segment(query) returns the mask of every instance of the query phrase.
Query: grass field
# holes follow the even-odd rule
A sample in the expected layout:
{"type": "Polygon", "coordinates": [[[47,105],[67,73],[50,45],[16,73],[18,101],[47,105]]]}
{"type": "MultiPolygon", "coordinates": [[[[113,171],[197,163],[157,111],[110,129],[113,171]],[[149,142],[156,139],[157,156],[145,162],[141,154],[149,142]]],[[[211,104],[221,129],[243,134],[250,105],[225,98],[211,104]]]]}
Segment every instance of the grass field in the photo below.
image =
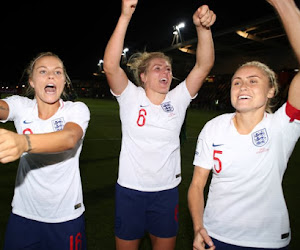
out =
{"type": "MultiPolygon", "coordinates": [[[[120,148],[121,132],[117,101],[85,99],[83,101],[89,106],[91,113],[91,119],[84,144],[80,162],[81,173],[84,192],[84,200],[86,208],[86,225],[88,245],[88,250],[106,250],[115,249],[114,242],[113,224],[114,220],[114,186],[117,178],[118,164],[118,159],[120,148]]],[[[186,124],[187,132],[187,139],[183,145],[181,150],[182,158],[182,172],[183,180],[179,187],[180,195],[180,203],[179,207],[180,219],[180,227],[178,236],[176,250],[192,249],[193,233],[192,224],[187,206],[187,191],[192,177],[193,169],[192,163],[197,137],[205,122],[218,114],[214,112],[202,111],[193,109],[189,109],[187,115],[187,120],[186,124]]],[[[291,249],[299,249],[300,243],[300,217],[296,214],[299,208],[300,194],[300,189],[298,185],[298,177],[300,174],[300,147],[298,143],[289,162],[289,166],[284,179],[283,184],[287,203],[289,211],[292,230],[292,236],[291,249]]],[[[2,249],[6,224],[11,210],[10,204],[13,194],[14,183],[16,172],[17,162],[4,165],[0,164],[0,195],[1,199],[0,214],[0,247],[2,249]]],[[[146,250],[151,249],[150,240],[146,236],[142,242],[140,249],[146,250]]],[[[9,123],[1,126],[13,130],[13,124],[9,123]]]]}

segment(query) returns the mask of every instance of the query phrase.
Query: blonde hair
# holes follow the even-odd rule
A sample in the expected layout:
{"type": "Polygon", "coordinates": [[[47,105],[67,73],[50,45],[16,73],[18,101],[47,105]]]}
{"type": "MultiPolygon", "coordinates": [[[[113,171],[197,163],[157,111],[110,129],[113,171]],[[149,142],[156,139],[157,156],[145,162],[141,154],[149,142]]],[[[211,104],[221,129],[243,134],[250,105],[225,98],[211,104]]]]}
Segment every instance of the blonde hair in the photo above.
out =
{"type": "MultiPolygon", "coordinates": [[[[30,61],[30,62],[25,70],[25,72],[27,75],[28,87],[27,87],[25,95],[28,96],[34,96],[35,92],[34,90],[29,83],[29,80],[32,78],[35,65],[38,60],[44,57],[46,57],[48,56],[57,58],[62,64],[63,68],[63,72],[64,74],[67,87],[70,87],[71,85],[71,81],[66,71],[66,69],[64,65],[62,60],[59,57],[59,56],[51,52],[44,52],[40,53],[30,61]]],[[[65,89],[62,94],[62,96],[66,97],[66,94],[65,89]]]]}
{"type": "Polygon", "coordinates": [[[144,84],[141,79],[140,75],[147,72],[149,65],[152,59],[159,58],[166,60],[171,66],[172,63],[171,58],[165,55],[164,53],[160,52],[139,52],[134,54],[130,57],[128,61],[128,65],[133,75],[135,81],[137,85],[144,87],[144,84]]]}
{"type": "Polygon", "coordinates": [[[266,107],[266,112],[271,113],[272,113],[272,107],[273,109],[276,105],[275,98],[279,92],[279,86],[276,73],[268,66],[265,64],[261,62],[257,61],[249,61],[251,62],[247,62],[241,65],[236,71],[244,67],[255,67],[259,69],[268,77],[269,81],[269,86],[270,88],[274,88],[274,95],[273,97],[268,99],[266,107]]]}

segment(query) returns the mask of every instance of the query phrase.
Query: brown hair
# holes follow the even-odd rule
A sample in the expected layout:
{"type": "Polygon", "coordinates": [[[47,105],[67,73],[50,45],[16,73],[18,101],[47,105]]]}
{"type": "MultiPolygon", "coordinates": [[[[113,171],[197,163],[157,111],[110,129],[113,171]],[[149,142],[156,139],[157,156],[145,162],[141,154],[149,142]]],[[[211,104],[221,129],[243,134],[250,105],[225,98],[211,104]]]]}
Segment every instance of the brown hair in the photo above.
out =
{"type": "MultiPolygon", "coordinates": [[[[34,96],[34,90],[29,83],[29,81],[32,77],[35,65],[38,60],[44,57],[46,57],[48,56],[57,58],[62,64],[63,66],[63,70],[65,78],[66,84],[69,88],[71,85],[71,81],[66,71],[66,69],[64,65],[62,60],[59,57],[59,56],[51,52],[43,52],[41,53],[40,53],[30,61],[30,62],[25,70],[26,75],[27,73],[27,78],[28,84],[25,95],[28,96],[34,96]]],[[[65,89],[62,94],[62,96],[66,96],[65,89]]]]}

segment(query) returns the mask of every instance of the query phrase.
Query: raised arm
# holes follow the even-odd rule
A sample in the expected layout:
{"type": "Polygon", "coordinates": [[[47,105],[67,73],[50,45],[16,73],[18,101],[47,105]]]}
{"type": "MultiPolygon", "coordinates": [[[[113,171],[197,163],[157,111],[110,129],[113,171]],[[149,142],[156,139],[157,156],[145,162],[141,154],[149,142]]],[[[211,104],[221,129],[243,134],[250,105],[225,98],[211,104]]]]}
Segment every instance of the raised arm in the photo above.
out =
{"type": "Polygon", "coordinates": [[[191,216],[193,221],[194,233],[194,238],[193,249],[196,250],[205,249],[205,243],[211,247],[208,249],[215,249],[214,245],[212,241],[204,227],[203,223],[204,203],[204,190],[210,171],[201,167],[195,166],[194,171],[193,178],[189,188],[188,195],[188,204],[191,216]]]}
{"type": "Polygon", "coordinates": [[[74,148],[83,135],[83,131],[81,127],[75,123],[70,122],[65,125],[63,130],[56,132],[49,133],[43,134],[33,134],[27,135],[19,134],[4,129],[0,129],[0,163],[6,163],[14,161],[21,157],[24,152],[37,153],[49,153],[62,152],[74,148]]]}
{"type": "MultiPolygon", "coordinates": [[[[275,9],[279,15],[291,45],[293,49],[297,59],[299,66],[300,64],[300,12],[294,1],[295,0],[267,0],[275,9]]],[[[289,89],[288,98],[289,103],[294,107],[300,111],[300,72],[298,72],[292,81],[289,89]]]]}
{"type": "Polygon", "coordinates": [[[215,57],[214,54],[214,46],[213,42],[212,35],[210,28],[214,23],[216,19],[216,16],[213,11],[211,11],[207,5],[203,5],[194,13],[193,17],[193,21],[196,27],[198,41],[197,44],[196,57],[196,61],[195,65],[186,79],[187,87],[192,97],[196,95],[201,87],[205,79],[213,66],[215,57]]]}
{"type": "Polygon", "coordinates": [[[120,66],[120,61],[123,50],[124,45],[124,41],[127,29],[133,13],[134,13],[138,0],[122,0],[122,11],[115,29],[106,47],[104,55],[104,64],[103,64],[107,79],[110,87],[113,92],[118,95],[121,94],[126,87],[128,83],[128,79],[124,71],[120,66]]]}
{"type": "Polygon", "coordinates": [[[1,100],[0,101],[0,120],[6,120],[8,118],[9,110],[8,104],[5,101],[1,100]]]}

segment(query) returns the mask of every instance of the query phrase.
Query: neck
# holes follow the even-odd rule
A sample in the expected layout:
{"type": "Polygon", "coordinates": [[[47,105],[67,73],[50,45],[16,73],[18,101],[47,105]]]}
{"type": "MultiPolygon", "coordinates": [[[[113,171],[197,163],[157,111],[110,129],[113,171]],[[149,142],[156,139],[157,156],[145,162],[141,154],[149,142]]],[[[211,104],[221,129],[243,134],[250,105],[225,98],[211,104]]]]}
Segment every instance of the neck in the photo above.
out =
{"type": "Polygon", "coordinates": [[[254,113],[250,112],[244,112],[246,113],[236,111],[236,114],[234,118],[233,119],[234,124],[236,128],[239,133],[245,135],[250,133],[259,122],[261,122],[264,116],[264,112],[258,112],[254,113]]]}
{"type": "Polygon", "coordinates": [[[41,101],[37,99],[38,113],[39,118],[43,120],[46,120],[53,116],[56,113],[60,106],[60,104],[59,100],[56,102],[52,104],[49,104],[41,101]]]}
{"type": "Polygon", "coordinates": [[[166,96],[166,94],[164,94],[156,92],[149,91],[145,90],[146,94],[146,95],[151,102],[152,103],[156,105],[160,105],[164,100],[166,96]]]}

